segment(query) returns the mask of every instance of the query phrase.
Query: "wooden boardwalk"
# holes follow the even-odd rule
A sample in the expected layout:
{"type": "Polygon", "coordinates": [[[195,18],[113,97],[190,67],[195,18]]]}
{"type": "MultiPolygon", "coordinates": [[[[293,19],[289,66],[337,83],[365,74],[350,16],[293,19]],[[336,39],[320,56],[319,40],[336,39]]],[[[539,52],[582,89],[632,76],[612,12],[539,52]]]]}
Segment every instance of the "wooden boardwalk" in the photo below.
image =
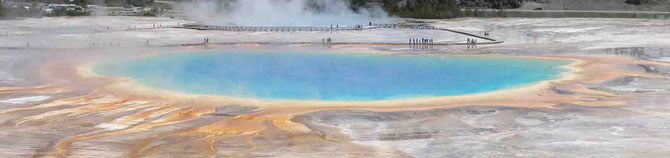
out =
{"type": "MultiPolygon", "coordinates": [[[[371,23],[373,24],[350,26],[317,26],[311,27],[289,26],[225,26],[213,25],[191,24],[183,24],[182,28],[188,29],[205,30],[233,31],[264,32],[297,32],[320,31],[350,31],[385,28],[390,29],[406,29],[429,30],[445,31],[464,35],[485,40],[485,42],[477,42],[477,45],[496,44],[503,43],[504,41],[486,36],[483,36],[471,33],[443,28],[439,28],[431,26],[412,25],[402,24],[385,24],[371,23]]],[[[208,43],[210,44],[221,45],[244,44],[272,44],[276,45],[283,44],[325,44],[321,42],[233,42],[229,43],[208,43]]],[[[409,41],[408,43],[373,42],[334,42],[328,44],[335,45],[410,45],[409,41]]],[[[472,45],[467,43],[462,43],[448,42],[446,43],[419,44],[410,44],[412,45],[472,45]]]]}
{"type": "MultiPolygon", "coordinates": [[[[422,46],[437,46],[460,45],[473,45],[466,43],[452,42],[425,44],[410,44],[406,42],[402,43],[386,42],[330,42],[332,43],[324,42],[222,42],[218,43],[197,43],[179,44],[163,45],[167,47],[190,46],[200,46],[213,45],[211,46],[218,45],[362,45],[360,46],[369,45],[376,45],[397,46],[404,46],[409,45],[422,46]]],[[[477,43],[477,45],[485,45],[498,44],[503,42],[501,41],[492,41],[486,42],[477,43]]]]}
{"type": "Polygon", "coordinates": [[[190,24],[184,24],[182,27],[188,29],[207,30],[234,31],[244,31],[257,32],[261,31],[266,32],[285,32],[308,31],[343,31],[360,30],[364,29],[362,27],[354,26],[343,26],[341,27],[336,25],[334,26],[325,26],[311,27],[289,26],[224,26],[212,25],[190,24]]]}

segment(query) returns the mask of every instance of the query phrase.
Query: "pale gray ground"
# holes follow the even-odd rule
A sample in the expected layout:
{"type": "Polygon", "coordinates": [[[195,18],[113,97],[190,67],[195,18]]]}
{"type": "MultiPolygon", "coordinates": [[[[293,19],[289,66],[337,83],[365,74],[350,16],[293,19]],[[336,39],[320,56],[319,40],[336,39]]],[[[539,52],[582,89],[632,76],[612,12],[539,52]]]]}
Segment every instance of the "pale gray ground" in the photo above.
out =
{"type": "MultiPolygon", "coordinates": [[[[616,100],[626,102],[625,106],[605,107],[589,107],[567,104],[556,105],[552,108],[518,108],[511,105],[475,105],[464,107],[412,111],[378,112],[358,110],[329,110],[300,115],[294,118],[295,122],[303,123],[312,130],[326,138],[343,135],[350,141],[295,144],[290,133],[274,133],[272,138],[264,137],[253,138],[258,149],[249,153],[249,157],[345,157],[383,157],[396,156],[421,157],[669,157],[670,147],[670,80],[638,77],[625,77],[603,83],[588,85],[593,89],[638,96],[616,100]],[[360,151],[344,150],[344,142],[360,145],[360,151]],[[307,145],[309,150],[295,149],[307,145]]],[[[403,30],[373,30],[361,32],[264,33],[212,32],[164,28],[147,30],[125,31],[128,25],[146,28],[155,23],[163,26],[189,22],[163,18],[105,17],[85,18],[47,18],[0,22],[0,87],[37,85],[48,79],[34,78],[38,72],[34,66],[48,58],[68,56],[70,51],[84,52],[88,49],[106,53],[123,52],[127,54],[142,51],[175,51],[168,48],[144,48],[144,41],[149,40],[153,45],[166,44],[197,43],[207,36],[215,41],[318,41],[325,37],[333,37],[337,40],[360,41],[402,41],[415,36],[425,36],[448,41],[461,41],[467,38],[456,34],[403,30]],[[110,47],[108,42],[121,42],[121,47],[110,47]],[[96,48],[88,48],[90,43],[97,43],[96,48]],[[30,48],[25,48],[25,42],[30,42],[30,48]],[[10,37],[4,36],[9,31],[10,37]],[[90,33],[97,30],[101,33],[90,33]]],[[[670,21],[637,19],[492,19],[426,20],[435,26],[479,33],[490,31],[492,35],[507,41],[502,45],[481,46],[477,49],[468,49],[464,46],[451,46],[435,48],[442,51],[426,51],[426,53],[490,53],[527,54],[531,53],[554,54],[562,53],[623,55],[645,60],[666,61],[670,43],[670,21]]],[[[37,115],[55,108],[0,114],[0,157],[29,157],[53,154],[53,145],[65,136],[104,130],[108,127],[99,124],[143,109],[113,113],[100,113],[74,117],[36,121],[14,126],[11,121],[27,116],[37,115]]],[[[137,133],[85,140],[73,143],[70,157],[126,157],[129,149],[147,137],[207,124],[222,119],[250,112],[256,109],[231,105],[192,121],[161,126],[148,133],[137,133]]],[[[79,95],[85,91],[57,94],[42,94],[0,93],[0,110],[18,107],[28,107],[54,99],[79,95]]],[[[193,152],[195,147],[186,144],[172,146],[155,153],[152,157],[189,157],[202,156],[204,152],[193,152]]],[[[213,156],[224,156],[249,148],[249,144],[236,144],[234,140],[223,140],[214,145],[220,150],[213,156]]],[[[626,65],[631,70],[665,74],[670,73],[670,68],[644,65],[626,65]]],[[[379,49],[389,49],[399,53],[424,53],[407,47],[375,47],[379,49]]],[[[172,137],[154,140],[155,144],[195,139],[188,137],[172,137]]],[[[555,89],[559,93],[575,93],[570,91],[555,89]]],[[[146,122],[158,118],[147,118],[146,122]]]]}

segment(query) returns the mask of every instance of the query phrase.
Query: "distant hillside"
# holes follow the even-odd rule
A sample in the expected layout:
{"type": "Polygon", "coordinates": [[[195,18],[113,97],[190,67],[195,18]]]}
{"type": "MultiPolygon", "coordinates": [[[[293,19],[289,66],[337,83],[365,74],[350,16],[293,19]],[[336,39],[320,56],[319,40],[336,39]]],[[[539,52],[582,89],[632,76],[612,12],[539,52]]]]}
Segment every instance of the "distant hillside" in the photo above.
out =
{"type": "Polygon", "coordinates": [[[460,8],[458,0],[384,0],[382,5],[385,11],[391,15],[402,17],[415,18],[452,18],[460,16],[460,8]]]}
{"type": "Polygon", "coordinates": [[[381,5],[389,14],[401,17],[414,18],[449,18],[465,16],[477,16],[471,12],[462,12],[462,10],[491,9],[500,9],[507,10],[511,9],[530,10],[579,10],[602,11],[662,11],[666,12],[670,11],[670,0],[366,0],[369,2],[377,2],[382,1],[381,5]]]}
{"type": "Polygon", "coordinates": [[[610,11],[670,11],[670,0],[537,0],[535,1],[528,1],[524,3],[520,9],[536,9],[541,8],[545,10],[587,10],[610,11]]]}

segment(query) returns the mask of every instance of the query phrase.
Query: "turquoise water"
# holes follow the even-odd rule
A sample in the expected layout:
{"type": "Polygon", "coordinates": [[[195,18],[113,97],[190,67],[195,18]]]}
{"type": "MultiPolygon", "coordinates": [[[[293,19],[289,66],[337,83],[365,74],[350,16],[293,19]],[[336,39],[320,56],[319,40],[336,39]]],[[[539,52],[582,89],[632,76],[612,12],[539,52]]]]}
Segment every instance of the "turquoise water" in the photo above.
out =
{"type": "Polygon", "coordinates": [[[106,75],[130,77],[147,86],[189,93],[221,95],[250,98],[304,100],[362,101],[439,96],[462,95],[515,87],[530,84],[534,82],[556,78],[562,70],[558,66],[570,63],[565,60],[538,59],[503,57],[465,56],[400,56],[346,53],[258,52],[226,51],[228,52],[186,53],[169,54],[126,61],[119,61],[99,64],[94,71],[99,74],[106,75]]]}

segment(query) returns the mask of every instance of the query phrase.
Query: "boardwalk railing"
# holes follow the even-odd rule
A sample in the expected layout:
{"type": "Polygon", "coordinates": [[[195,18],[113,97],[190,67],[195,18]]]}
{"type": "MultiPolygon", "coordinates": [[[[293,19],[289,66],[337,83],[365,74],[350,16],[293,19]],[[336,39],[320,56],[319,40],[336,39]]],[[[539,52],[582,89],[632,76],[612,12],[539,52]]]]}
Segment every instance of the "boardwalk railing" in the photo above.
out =
{"type": "Polygon", "coordinates": [[[310,27],[288,26],[223,26],[213,25],[191,24],[184,24],[183,27],[187,29],[208,30],[234,31],[249,31],[253,32],[258,31],[267,31],[265,32],[273,31],[277,32],[284,31],[343,31],[358,30],[362,30],[362,28],[357,26],[324,26],[310,27]]]}
{"type": "Polygon", "coordinates": [[[489,37],[483,36],[478,35],[470,33],[459,31],[443,28],[439,28],[431,26],[416,25],[398,24],[377,24],[373,23],[371,26],[382,28],[402,28],[411,29],[430,30],[434,30],[447,31],[451,32],[479,38],[495,42],[496,41],[500,41],[489,37]]]}
{"type": "MultiPolygon", "coordinates": [[[[187,29],[208,30],[235,31],[248,31],[253,32],[260,31],[269,32],[276,31],[274,32],[285,31],[341,31],[360,30],[386,28],[395,29],[407,29],[430,30],[446,31],[482,39],[487,40],[486,42],[477,42],[478,45],[485,44],[497,44],[502,43],[505,41],[492,38],[488,36],[484,36],[466,32],[431,26],[421,25],[394,24],[367,23],[369,24],[364,24],[352,26],[322,26],[308,27],[286,26],[222,26],[214,25],[192,24],[183,24],[183,28],[187,29]]],[[[333,44],[351,44],[374,45],[399,45],[404,43],[396,43],[374,42],[369,43],[361,42],[343,42],[341,43],[330,43],[333,44]]],[[[435,43],[431,45],[472,45],[469,43],[435,43]]],[[[259,42],[255,42],[255,44],[286,44],[288,43],[259,42]]],[[[296,43],[294,42],[287,42],[294,44],[315,44],[311,42],[304,43],[300,42],[296,43]]]]}

